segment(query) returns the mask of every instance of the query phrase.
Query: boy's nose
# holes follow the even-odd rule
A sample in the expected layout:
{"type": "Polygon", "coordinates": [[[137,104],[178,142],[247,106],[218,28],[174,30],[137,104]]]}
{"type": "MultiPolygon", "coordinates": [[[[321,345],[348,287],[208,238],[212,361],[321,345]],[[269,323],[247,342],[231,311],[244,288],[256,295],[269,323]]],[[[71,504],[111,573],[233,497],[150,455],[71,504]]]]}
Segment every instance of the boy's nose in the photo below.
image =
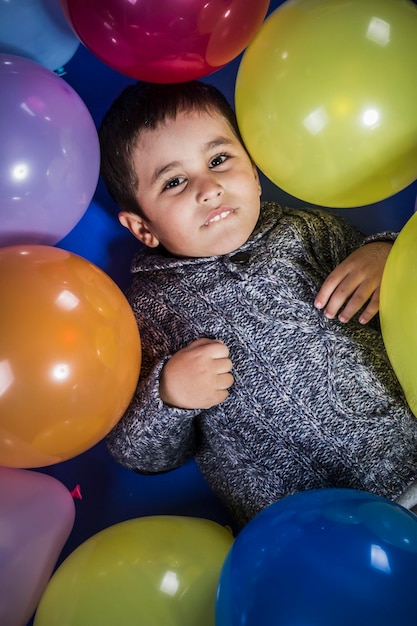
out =
{"type": "Polygon", "coordinates": [[[215,176],[209,174],[209,175],[204,177],[199,181],[199,185],[197,193],[197,198],[198,202],[202,203],[206,203],[216,199],[223,194],[223,188],[221,186],[215,176]]]}

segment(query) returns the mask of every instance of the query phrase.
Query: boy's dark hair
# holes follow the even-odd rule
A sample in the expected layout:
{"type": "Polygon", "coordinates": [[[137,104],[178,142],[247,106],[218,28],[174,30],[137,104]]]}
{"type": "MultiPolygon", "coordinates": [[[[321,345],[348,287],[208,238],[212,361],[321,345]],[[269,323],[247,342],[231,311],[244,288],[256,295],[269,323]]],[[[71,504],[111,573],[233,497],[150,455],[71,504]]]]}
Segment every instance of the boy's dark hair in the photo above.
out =
{"type": "Polygon", "coordinates": [[[224,117],[243,146],[234,111],[223,94],[215,86],[198,81],[190,81],[185,83],[163,84],[138,82],[125,88],[112,104],[104,116],[98,131],[101,155],[101,175],[111,196],[121,209],[144,216],[136,198],[138,182],[133,163],[133,152],[140,134],[145,129],[153,130],[167,119],[175,119],[179,112],[188,111],[216,112],[224,117]]]}

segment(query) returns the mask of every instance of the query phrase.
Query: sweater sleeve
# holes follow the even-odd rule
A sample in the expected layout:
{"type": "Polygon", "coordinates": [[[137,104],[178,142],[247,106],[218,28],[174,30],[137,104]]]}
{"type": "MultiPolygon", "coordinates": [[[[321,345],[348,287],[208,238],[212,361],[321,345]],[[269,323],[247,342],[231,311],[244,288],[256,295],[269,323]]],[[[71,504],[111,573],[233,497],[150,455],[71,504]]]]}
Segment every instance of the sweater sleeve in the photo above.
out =
{"type": "Polygon", "coordinates": [[[374,242],[383,241],[390,243],[394,243],[398,235],[398,233],[397,232],[389,231],[379,233],[370,235],[366,237],[363,243],[366,244],[374,242]]]}
{"type": "Polygon", "coordinates": [[[148,317],[149,302],[143,302],[143,296],[139,297],[138,303],[134,288],[128,297],[136,317],[140,331],[142,348],[142,365],[137,388],[126,412],[107,437],[107,447],[112,456],[121,464],[132,470],[144,473],[155,473],[171,470],[181,465],[195,454],[195,438],[194,419],[199,411],[173,408],[164,404],[159,395],[159,379],[162,368],[168,359],[178,348],[173,347],[168,331],[163,329],[157,320],[148,317]]]}
{"type": "Polygon", "coordinates": [[[328,274],[348,256],[355,250],[363,245],[378,241],[394,242],[397,234],[392,232],[384,232],[367,236],[341,216],[335,214],[328,211],[316,209],[301,210],[300,214],[305,220],[304,227],[309,233],[304,232],[304,240],[310,242],[311,255],[317,259],[320,266],[328,274]]]}

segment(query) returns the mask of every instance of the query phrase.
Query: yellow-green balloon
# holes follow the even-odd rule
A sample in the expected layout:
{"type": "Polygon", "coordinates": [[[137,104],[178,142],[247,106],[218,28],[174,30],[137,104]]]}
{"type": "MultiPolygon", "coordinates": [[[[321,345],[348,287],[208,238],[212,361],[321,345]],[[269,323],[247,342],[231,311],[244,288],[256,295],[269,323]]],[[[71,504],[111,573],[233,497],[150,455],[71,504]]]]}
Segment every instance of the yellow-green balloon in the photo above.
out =
{"type": "Polygon", "coordinates": [[[224,560],[233,541],[232,535],[225,527],[205,519],[176,516],[151,516],[125,521],[105,529],[84,542],[65,560],[52,577],[39,604],[34,621],[35,626],[214,626],[215,601],[218,579],[224,560]]]}
{"type": "Polygon", "coordinates": [[[381,284],[380,299],[380,316],[382,335],[389,359],[405,394],[407,400],[413,413],[417,416],[417,214],[414,214],[401,231],[391,250],[385,267],[381,284]]]}
{"type": "Polygon", "coordinates": [[[374,203],[397,193],[415,180],[417,171],[417,6],[410,0],[287,0],[267,18],[244,53],[237,75],[235,94],[236,113],[243,138],[255,162],[268,178],[285,191],[307,202],[323,206],[347,208],[374,203]]]}

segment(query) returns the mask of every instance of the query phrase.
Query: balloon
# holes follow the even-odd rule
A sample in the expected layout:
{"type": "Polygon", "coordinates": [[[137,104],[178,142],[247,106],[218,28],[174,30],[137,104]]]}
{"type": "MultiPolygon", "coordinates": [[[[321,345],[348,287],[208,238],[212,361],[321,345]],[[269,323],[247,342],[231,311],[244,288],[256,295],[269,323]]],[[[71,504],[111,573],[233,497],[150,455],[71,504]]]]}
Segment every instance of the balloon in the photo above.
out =
{"type": "Polygon", "coordinates": [[[417,6],[408,0],[289,0],[274,11],[263,24],[245,52],[238,71],[235,90],[237,118],[244,141],[254,160],[267,177],[286,192],[306,202],[322,206],[346,208],[367,205],[384,199],[402,190],[416,179],[417,167],[417,118],[416,114],[417,86],[415,64],[417,57],[417,6]]]}
{"type": "Polygon", "coordinates": [[[77,223],[86,211],[95,191],[99,174],[99,144],[96,128],[88,109],[75,91],[61,78],[48,69],[31,60],[12,55],[0,54],[0,137],[0,247],[23,243],[53,245],[63,238],[77,223]]]}
{"type": "Polygon", "coordinates": [[[416,624],[415,593],[417,582],[417,516],[399,505],[366,492],[343,489],[322,489],[302,492],[276,502],[252,519],[237,537],[228,554],[220,575],[216,608],[216,626],[349,626],[367,626],[371,624],[380,626],[411,625],[416,624]]]}
{"type": "Polygon", "coordinates": [[[59,69],[69,61],[75,53],[80,43],[74,32],[70,27],[59,3],[55,0],[10,0],[1,2],[0,9],[0,50],[5,53],[26,57],[52,70],[59,69]]]}
{"type": "Polygon", "coordinates": [[[54,464],[75,456],[91,447],[105,436],[121,417],[132,397],[138,380],[141,357],[140,339],[134,315],[124,295],[112,280],[100,269],[81,257],[61,249],[45,246],[28,245],[0,248],[0,396],[0,465],[11,467],[38,467],[54,464]]]}
{"type": "Polygon", "coordinates": [[[269,0],[176,0],[103,0],[60,0],[64,13],[80,39],[90,51],[108,66],[130,77],[153,82],[168,83],[181,82],[201,77],[218,70],[241,53],[257,31],[267,12],[269,0]]]}
{"type": "Polygon", "coordinates": [[[6,626],[24,626],[33,614],[47,585],[61,551],[73,527],[75,512],[73,499],[69,491],[56,479],[46,475],[21,469],[0,468],[0,525],[1,529],[0,570],[0,623],[6,626]]]}
{"type": "Polygon", "coordinates": [[[382,334],[387,353],[393,368],[402,387],[411,410],[417,416],[417,288],[417,216],[415,212],[400,232],[389,254],[382,278],[380,296],[380,318],[382,334]]]}
{"type": "Polygon", "coordinates": [[[34,626],[91,626],[95,624],[102,626],[113,626],[118,623],[127,626],[145,625],[166,626],[214,626],[215,597],[218,578],[225,556],[233,541],[231,533],[223,527],[209,520],[176,516],[154,516],[134,519],[119,523],[100,532],[83,543],[62,563],[53,576],[39,604],[34,621],[34,626]]]}

